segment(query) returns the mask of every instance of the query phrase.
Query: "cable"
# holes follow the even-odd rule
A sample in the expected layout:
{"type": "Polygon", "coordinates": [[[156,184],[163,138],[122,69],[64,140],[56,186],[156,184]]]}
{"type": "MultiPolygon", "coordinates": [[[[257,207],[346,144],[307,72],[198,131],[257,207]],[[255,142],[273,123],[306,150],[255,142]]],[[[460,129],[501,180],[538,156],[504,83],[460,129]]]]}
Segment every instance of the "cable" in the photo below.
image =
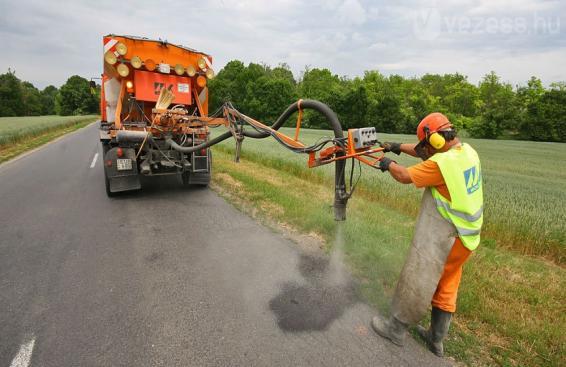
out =
{"type": "MultiPolygon", "coordinates": [[[[270,129],[265,129],[248,122],[249,127],[250,126],[259,133],[264,134],[268,134],[272,136],[275,140],[285,147],[292,151],[296,153],[308,153],[318,151],[320,150],[329,143],[332,142],[342,147],[344,147],[343,143],[340,138],[333,138],[321,137],[312,145],[304,147],[297,147],[289,144],[283,140],[278,136],[276,132],[270,129]]],[[[235,112],[241,120],[245,121],[251,118],[235,110],[235,112]]]]}
{"type": "Polygon", "coordinates": [[[345,155],[345,142],[342,127],[336,113],[323,103],[318,101],[306,99],[301,101],[300,105],[296,102],[290,105],[277,119],[269,128],[269,131],[253,126],[255,131],[245,131],[243,122],[248,121],[249,126],[254,124],[249,123],[249,118],[236,110],[230,102],[224,104],[224,110],[225,116],[229,121],[233,130],[225,133],[203,143],[192,147],[182,147],[169,137],[165,139],[167,146],[177,151],[185,153],[191,153],[201,149],[207,148],[233,136],[234,132],[237,131],[236,138],[240,137],[248,137],[260,139],[272,136],[281,144],[294,152],[309,153],[322,149],[327,143],[332,143],[341,148],[334,153],[338,159],[335,162],[335,180],[334,211],[335,219],[339,221],[345,220],[346,216],[346,205],[349,197],[346,191],[346,181],[344,176],[345,170],[345,160],[339,159],[345,155]],[[325,140],[308,147],[298,147],[292,146],[281,140],[274,132],[280,129],[291,116],[300,109],[304,110],[309,109],[320,113],[328,122],[334,133],[334,138],[325,140]]]}
{"type": "Polygon", "coordinates": [[[220,115],[223,110],[225,105],[221,105],[216,111],[208,115],[210,117],[216,117],[220,115]]]}
{"type": "MultiPolygon", "coordinates": [[[[325,147],[328,143],[332,143],[341,149],[337,151],[337,155],[346,150],[346,138],[338,136],[334,138],[321,138],[312,145],[304,147],[297,147],[292,145],[281,139],[273,128],[281,119],[281,118],[270,128],[263,128],[250,122],[251,118],[234,109],[231,103],[227,103],[226,107],[231,109],[232,113],[239,118],[238,122],[232,119],[232,114],[228,114],[230,123],[236,126],[240,126],[243,132],[243,124],[240,122],[245,122],[255,130],[258,135],[253,135],[249,133],[243,135],[259,138],[267,136],[271,136],[279,143],[288,149],[296,153],[309,153],[319,151],[325,147]]],[[[342,194],[337,194],[339,204],[344,204],[352,195],[361,177],[362,171],[360,162],[358,162],[359,172],[358,176],[355,182],[353,177],[354,173],[355,160],[352,158],[352,166],[350,175],[349,190],[346,188],[344,175],[346,167],[346,162],[340,161],[336,161],[336,189],[343,188],[342,194]]],[[[337,134],[336,128],[334,133],[337,134]]],[[[282,125],[281,123],[278,127],[282,125]]]]}
{"type": "Polygon", "coordinates": [[[352,160],[352,165],[350,175],[350,189],[348,193],[348,195],[350,198],[353,194],[357,185],[359,183],[362,173],[361,161],[357,161],[359,170],[358,176],[355,182],[353,183],[354,166],[355,166],[356,161],[353,157],[352,160]]]}
{"type": "Polygon", "coordinates": [[[157,149],[161,154],[167,160],[171,163],[178,168],[182,168],[182,166],[171,160],[160,148],[156,143],[155,146],[157,149]]]}

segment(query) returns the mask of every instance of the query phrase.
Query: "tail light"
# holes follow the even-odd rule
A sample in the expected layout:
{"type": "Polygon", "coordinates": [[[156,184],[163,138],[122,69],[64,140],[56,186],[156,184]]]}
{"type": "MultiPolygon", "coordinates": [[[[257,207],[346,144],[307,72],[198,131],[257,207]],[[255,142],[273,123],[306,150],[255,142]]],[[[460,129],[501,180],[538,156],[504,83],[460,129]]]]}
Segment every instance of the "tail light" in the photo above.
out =
{"type": "Polygon", "coordinates": [[[129,79],[126,83],[126,88],[128,93],[133,93],[134,91],[133,85],[134,87],[134,85],[132,81],[130,80],[129,79]]]}
{"type": "Polygon", "coordinates": [[[204,88],[205,87],[207,83],[207,79],[204,76],[200,75],[197,78],[197,84],[200,88],[204,88]]]}
{"type": "Polygon", "coordinates": [[[154,60],[150,59],[146,59],[144,63],[145,67],[148,71],[152,71],[155,70],[156,66],[157,66],[154,60]]]}

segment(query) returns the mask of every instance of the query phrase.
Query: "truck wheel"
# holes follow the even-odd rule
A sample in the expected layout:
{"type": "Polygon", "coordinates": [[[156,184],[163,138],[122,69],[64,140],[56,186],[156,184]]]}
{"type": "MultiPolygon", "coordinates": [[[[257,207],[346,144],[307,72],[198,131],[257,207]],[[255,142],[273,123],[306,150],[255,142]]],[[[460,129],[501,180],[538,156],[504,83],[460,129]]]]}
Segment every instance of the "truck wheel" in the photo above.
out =
{"type": "Polygon", "coordinates": [[[116,195],[110,191],[110,184],[109,179],[107,175],[106,170],[104,166],[106,154],[111,148],[110,144],[108,143],[102,143],[102,152],[103,150],[102,159],[102,164],[104,175],[105,187],[106,193],[108,197],[112,197],[116,195]]]}
{"type": "Polygon", "coordinates": [[[117,194],[110,191],[110,184],[109,179],[106,174],[106,171],[104,174],[105,185],[106,193],[108,197],[113,197],[117,194]]]}

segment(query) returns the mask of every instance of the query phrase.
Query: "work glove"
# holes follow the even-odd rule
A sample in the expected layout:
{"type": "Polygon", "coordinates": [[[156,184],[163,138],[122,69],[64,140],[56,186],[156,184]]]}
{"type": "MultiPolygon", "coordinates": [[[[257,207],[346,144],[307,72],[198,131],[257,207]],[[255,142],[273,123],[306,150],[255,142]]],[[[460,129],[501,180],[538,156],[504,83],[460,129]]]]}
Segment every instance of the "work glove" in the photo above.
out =
{"type": "Polygon", "coordinates": [[[394,163],[398,163],[397,162],[387,157],[383,157],[379,162],[379,164],[378,168],[383,172],[388,171],[389,169],[390,164],[394,162],[394,163]]]}
{"type": "Polygon", "coordinates": [[[383,142],[385,143],[380,143],[380,145],[383,149],[384,147],[384,152],[392,152],[398,155],[400,155],[401,151],[401,143],[389,142],[383,142]]]}

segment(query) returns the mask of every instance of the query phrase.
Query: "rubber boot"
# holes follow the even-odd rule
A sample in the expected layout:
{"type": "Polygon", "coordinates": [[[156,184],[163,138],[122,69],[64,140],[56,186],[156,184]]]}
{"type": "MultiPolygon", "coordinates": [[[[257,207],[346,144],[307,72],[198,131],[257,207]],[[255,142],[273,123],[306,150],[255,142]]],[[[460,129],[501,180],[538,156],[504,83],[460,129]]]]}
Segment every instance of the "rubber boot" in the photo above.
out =
{"type": "Polygon", "coordinates": [[[387,339],[393,343],[399,346],[403,346],[405,342],[405,338],[407,333],[407,325],[398,320],[394,317],[391,317],[387,320],[379,316],[377,316],[372,319],[371,325],[375,332],[382,337],[387,339]]]}
{"type": "Polygon", "coordinates": [[[443,340],[447,335],[451,321],[452,313],[433,307],[431,313],[431,327],[427,330],[423,327],[419,325],[417,327],[417,331],[419,335],[426,343],[430,351],[439,357],[443,357],[444,353],[443,346],[443,340]]]}

